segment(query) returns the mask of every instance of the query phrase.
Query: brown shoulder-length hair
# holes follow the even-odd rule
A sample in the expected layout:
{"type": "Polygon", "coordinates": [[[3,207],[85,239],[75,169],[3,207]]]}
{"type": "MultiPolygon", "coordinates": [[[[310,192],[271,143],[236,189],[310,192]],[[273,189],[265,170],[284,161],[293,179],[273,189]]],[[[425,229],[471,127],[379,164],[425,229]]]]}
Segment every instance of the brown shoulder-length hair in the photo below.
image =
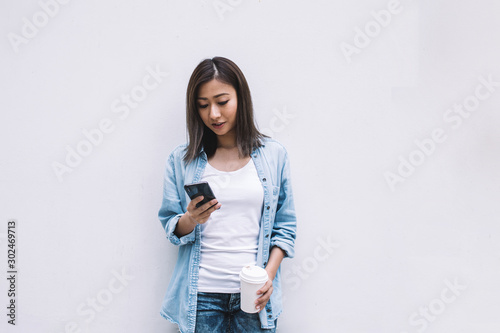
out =
{"type": "Polygon", "coordinates": [[[187,164],[200,155],[202,147],[204,149],[208,157],[214,156],[217,146],[217,138],[215,133],[205,125],[200,117],[197,100],[200,86],[205,83],[214,79],[233,86],[237,94],[236,131],[236,143],[240,157],[245,157],[250,155],[254,149],[262,146],[262,139],[267,136],[259,132],[254,122],[253,107],[250,91],[244,75],[237,65],[229,59],[221,57],[215,57],[211,59],[206,59],[200,62],[193,72],[188,84],[186,98],[186,121],[189,138],[189,142],[184,156],[184,160],[187,164]]]}

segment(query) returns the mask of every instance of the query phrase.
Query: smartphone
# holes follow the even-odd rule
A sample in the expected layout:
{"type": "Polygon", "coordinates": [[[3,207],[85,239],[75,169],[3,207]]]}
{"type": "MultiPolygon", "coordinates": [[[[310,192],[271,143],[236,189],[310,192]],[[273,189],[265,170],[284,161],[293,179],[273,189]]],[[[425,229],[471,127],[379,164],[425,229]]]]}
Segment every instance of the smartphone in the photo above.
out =
{"type": "MultiPolygon", "coordinates": [[[[201,195],[203,195],[204,199],[200,202],[196,204],[197,208],[206,203],[216,198],[212,191],[207,181],[203,181],[201,182],[184,185],[184,188],[191,200],[201,195]]],[[[216,206],[214,205],[209,208],[216,206]]]]}

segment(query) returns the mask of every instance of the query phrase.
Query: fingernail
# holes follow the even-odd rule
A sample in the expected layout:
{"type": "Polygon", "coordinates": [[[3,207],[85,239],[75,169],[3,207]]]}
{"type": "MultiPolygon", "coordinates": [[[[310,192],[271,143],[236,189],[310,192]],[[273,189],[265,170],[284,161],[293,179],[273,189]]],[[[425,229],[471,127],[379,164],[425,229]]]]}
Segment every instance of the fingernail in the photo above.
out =
{"type": "Polygon", "coordinates": [[[256,307],[257,311],[260,311],[260,307],[258,306],[256,307]]]}

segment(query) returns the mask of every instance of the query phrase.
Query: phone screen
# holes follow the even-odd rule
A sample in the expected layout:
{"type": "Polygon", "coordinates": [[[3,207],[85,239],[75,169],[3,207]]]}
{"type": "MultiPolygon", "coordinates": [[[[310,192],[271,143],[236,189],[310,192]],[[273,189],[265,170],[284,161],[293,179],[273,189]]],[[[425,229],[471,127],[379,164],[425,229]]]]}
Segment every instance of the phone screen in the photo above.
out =
{"type": "Polygon", "coordinates": [[[211,200],[215,199],[215,196],[212,191],[208,183],[209,182],[204,181],[202,182],[190,184],[185,185],[184,188],[191,200],[203,194],[204,198],[204,199],[200,202],[196,204],[197,208],[211,200]]]}

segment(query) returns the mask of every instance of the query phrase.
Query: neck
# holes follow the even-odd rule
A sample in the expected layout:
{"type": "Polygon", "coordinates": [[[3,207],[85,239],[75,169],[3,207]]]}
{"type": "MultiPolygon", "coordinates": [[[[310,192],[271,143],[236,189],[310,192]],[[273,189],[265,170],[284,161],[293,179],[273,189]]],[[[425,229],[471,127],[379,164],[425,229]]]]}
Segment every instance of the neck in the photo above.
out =
{"type": "Polygon", "coordinates": [[[232,148],[236,147],[236,140],[235,136],[230,134],[231,133],[227,133],[226,135],[217,137],[217,146],[221,148],[231,149],[232,148]]]}

